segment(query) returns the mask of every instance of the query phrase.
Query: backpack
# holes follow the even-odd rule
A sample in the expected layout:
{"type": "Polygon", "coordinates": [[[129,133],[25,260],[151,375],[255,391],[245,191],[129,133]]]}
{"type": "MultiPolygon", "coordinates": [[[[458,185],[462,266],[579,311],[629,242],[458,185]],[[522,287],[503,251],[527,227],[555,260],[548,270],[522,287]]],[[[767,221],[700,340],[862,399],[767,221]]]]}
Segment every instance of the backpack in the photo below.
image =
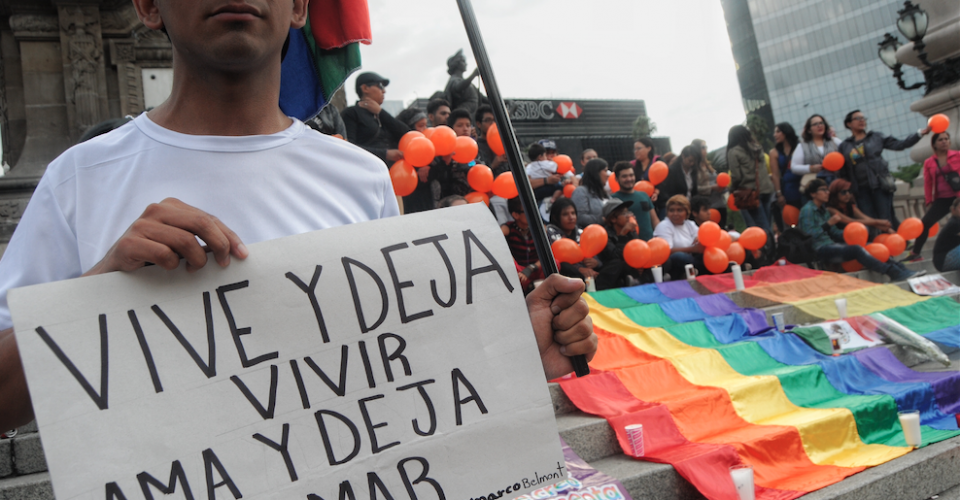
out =
{"type": "Polygon", "coordinates": [[[786,258],[790,262],[796,264],[807,264],[817,261],[817,253],[814,247],[814,242],[813,237],[808,235],[799,229],[794,227],[786,230],[780,235],[778,243],[777,256],[786,258]]]}

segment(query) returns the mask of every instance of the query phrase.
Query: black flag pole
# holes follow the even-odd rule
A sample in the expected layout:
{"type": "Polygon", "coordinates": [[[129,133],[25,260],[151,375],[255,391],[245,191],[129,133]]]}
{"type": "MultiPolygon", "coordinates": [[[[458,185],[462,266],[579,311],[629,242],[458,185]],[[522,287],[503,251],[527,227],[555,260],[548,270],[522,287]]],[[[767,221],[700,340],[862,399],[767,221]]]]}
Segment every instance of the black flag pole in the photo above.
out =
{"type": "MultiPolygon", "coordinates": [[[[532,188],[525,172],[519,146],[506,108],[498,87],[470,0],[457,0],[466,31],[472,48],[483,84],[487,92],[501,138],[518,191],[522,206],[527,218],[539,260],[546,277],[559,271],[552,252],[532,188]]],[[[591,373],[584,355],[575,355],[571,359],[576,375],[581,377],[591,373]]]]}

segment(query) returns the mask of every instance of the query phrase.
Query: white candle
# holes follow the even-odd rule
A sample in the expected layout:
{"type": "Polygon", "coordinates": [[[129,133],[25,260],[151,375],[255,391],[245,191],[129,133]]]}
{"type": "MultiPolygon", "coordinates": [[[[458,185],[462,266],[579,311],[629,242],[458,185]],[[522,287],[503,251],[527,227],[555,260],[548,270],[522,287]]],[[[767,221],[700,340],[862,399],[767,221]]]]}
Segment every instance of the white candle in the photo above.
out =
{"type": "Polygon", "coordinates": [[[920,415],[918,410],[899,412],[899,418],[903,431],[906,442],[909,446],[917,447],[922,443],[921,438],[920,415]]]}
{"type": "Polygon", "coordinates": [[[835,300],[835,304],[840,318],[842,319],[847,317],[847,302],[846,298],[839,298],[835,300]]]}
{"type": "Polygon", "coordinates": [[[737,490],[740,500],[755,500],[754,473],[751,465],[737,465],[730,468],[730,473],[737,490]]]}
{"type": "Polygon", "coordinates": [[[653,275],[655,283],[661,283],[663,280],[663,270],[660,266],[656,266],[650,269],[653,275]]]}
{"type": "Polygon", "coordinates": [[[736,291],[744,291],[745,287],[741,270],[741,268],[737,263],[732,263],[731,268],[735,284],[736,291]]]}

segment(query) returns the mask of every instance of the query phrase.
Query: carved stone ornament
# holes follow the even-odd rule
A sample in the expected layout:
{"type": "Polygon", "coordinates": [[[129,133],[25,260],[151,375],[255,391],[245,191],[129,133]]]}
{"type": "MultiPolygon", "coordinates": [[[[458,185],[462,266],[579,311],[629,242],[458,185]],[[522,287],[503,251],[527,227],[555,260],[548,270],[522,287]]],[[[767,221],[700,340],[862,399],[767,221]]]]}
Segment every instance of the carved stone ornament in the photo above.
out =
{"type": "Polygon", "coordinates": [[[929,95],[932,92],[938,89],[948,87],[960,82],[960,57],[946,60],[934,65],[923,72],[926,82],[926,88],[925,95],[929,95]]]}
{"type": "Polygon", "coordinates": [[[119,34],[128,35],[142,25],[136,13],[135,9],[131,3],[127,3],[116,10],[105,10],[101,9],[100,16],[101,29],[104,34],[109,34],[114,35],[119,34]]]}
{"type": "Polygon", "coordinates": [[[23,33],[54,33],[59,32],[58,18],[55,16],[28,14],[18,14],[10,17],[10,25],[12,30],[19,35],[23,33]]]}
{"type": "Polygon", "coordinates": [[[109,42],[111,58],[111,62],[114,66],[124,63],[136,61],[136,52],[134,42],[133,40],[110,40],[109,42]]]}

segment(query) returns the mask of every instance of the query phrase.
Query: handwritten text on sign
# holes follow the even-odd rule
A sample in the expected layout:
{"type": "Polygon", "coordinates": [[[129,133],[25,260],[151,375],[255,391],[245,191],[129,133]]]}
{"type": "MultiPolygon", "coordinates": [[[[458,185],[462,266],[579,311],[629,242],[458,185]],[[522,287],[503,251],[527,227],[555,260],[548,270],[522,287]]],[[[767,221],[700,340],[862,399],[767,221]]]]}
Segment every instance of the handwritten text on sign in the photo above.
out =
{"type": "Polygon", "coordinates": [[[150,268],[131,274],[117,273],[14,290],[9,294],[17,335],[57,499],[214,498],[298,498],[312,500],[419,500],[512,497],[566,477],[548,392],[512,259],[492,216],[482,207],[470,206],[337,228],[251,245],[250,257],[222,269],[210,265],[194,274],[150,268]]]}

